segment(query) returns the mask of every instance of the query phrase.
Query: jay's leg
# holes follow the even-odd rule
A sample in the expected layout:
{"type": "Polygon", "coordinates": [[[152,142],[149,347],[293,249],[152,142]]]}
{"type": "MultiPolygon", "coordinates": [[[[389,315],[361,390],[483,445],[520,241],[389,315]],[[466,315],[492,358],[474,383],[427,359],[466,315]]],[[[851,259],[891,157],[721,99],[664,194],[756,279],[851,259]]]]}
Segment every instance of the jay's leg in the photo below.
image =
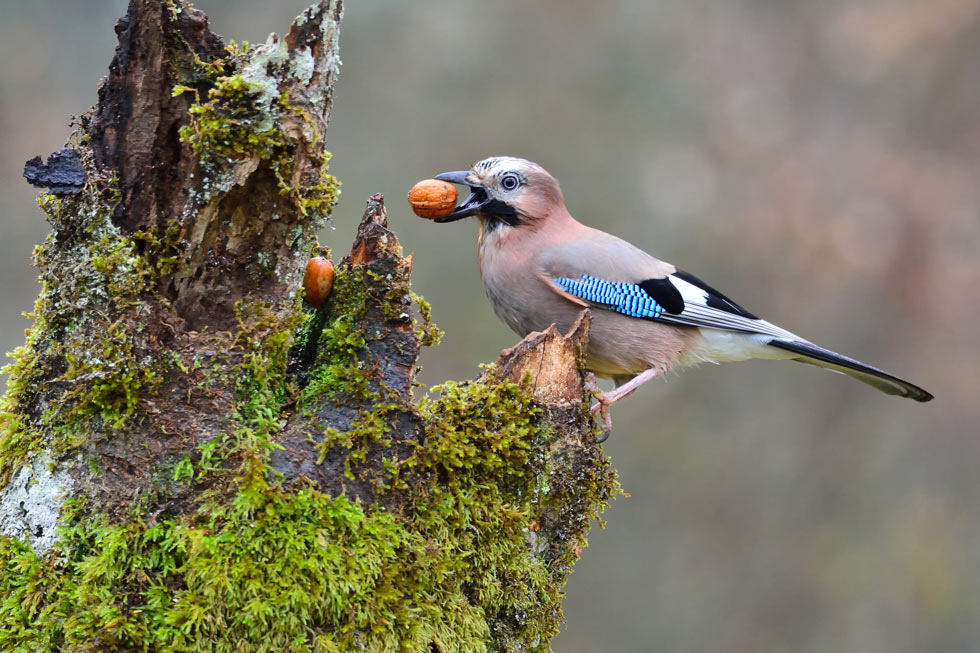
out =
{"type": "Polygon", "coordinates": [[[611,405],[633,393],[637,388],[660,374],[660,370],[656,368],[649,368],[611,391],[602,393],[596,396],[597,404],[591,408],[593,413],[599,412],[601,419],[601,426],[603,433],[598,442],[603,442],[610,436],[612,424],[609,409],[611,405]]]}

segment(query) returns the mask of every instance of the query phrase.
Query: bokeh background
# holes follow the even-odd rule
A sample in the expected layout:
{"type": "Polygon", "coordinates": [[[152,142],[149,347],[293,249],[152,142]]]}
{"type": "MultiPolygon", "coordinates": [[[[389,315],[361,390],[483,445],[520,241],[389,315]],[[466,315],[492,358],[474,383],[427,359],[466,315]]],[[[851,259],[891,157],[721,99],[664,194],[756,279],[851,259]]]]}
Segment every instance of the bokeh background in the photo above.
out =
{"type": "MultiPolygon", "coordinates": [[[[614,411],[616,428],[606,447],[631,498],[616,499],[567,585],[566,626],[554,644],[556,651],[859,651],[863,652],[980,651],[980,139],[980,0],[723,0],[349,1],[340,39],[344,64],[328,139],[344,194],[322,242],[345,252],[367,196],[380,190],[389,198],[392,225],[415,260],[415,288],[434,304],[436,321],[448,332],[441,346],[424,354],[424,383],[469,378],[517,338],[494,318],[479,283],[472,222],[439,226],[413,217],[403,197],[416,180],[493,155],[513,154],[539,161],[560,179],[572,214],[691,270],[754,311],[825,346],[866,360],[923,385],[938,398],[925,406],[885,396],[843,377],[791,363],[752,362],[693,370],[645,387],[614,411]]],[[[126,9],[123,0],[0,0],[0,349],[20,345],[37,287],[29,253],[48,231],[32,190],[20,177],[24,160],[59,149],[68,134],[67,119],[91,106],[114,49],[113,23],[126,9]]],[[[218,33],[237,40],[263,41],[270,31],[284,32],[308,0],[198,0],[218,33]]]]}

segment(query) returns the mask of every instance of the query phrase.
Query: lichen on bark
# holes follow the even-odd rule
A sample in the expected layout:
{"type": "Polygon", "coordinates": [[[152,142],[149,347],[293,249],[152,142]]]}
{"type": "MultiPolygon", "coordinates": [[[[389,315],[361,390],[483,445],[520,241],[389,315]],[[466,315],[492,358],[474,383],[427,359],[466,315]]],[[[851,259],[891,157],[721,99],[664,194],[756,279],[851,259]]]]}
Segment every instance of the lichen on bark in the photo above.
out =
{"type": "Polygon", "coordinates": [[[116,29],[120,41],[96,109],[82,118],[68,146],[85,172],[81,191],[40,197],[53,232],[34,254],[42,284],[26,343],[14,355],[7,392],[0,404],[0,509],[34,513],[0,521],[0,646],[5,650],[206,650],[381,651],[546,650],[561,621],[561,588],[593,522],[616,489],[614,474],[598,447],[582,381],[581,354],[589,330],[586,314],[570,334],[535,333],[469,382],[449,382],[418,398],[414,379],[419,348],[439,340],[428,306],[411,291],[411,264],[389,228],[382,196],[371,197],[349,254],[338,262],[334,292],[319,310],[302,302],[302,270],[338,193],[324,145],[338,54],[340,0],[324,0],[303,13],[285,36],[253,48],[226,45],[208,29],[205,15],[174,0],[134,0],[116,29]]]}

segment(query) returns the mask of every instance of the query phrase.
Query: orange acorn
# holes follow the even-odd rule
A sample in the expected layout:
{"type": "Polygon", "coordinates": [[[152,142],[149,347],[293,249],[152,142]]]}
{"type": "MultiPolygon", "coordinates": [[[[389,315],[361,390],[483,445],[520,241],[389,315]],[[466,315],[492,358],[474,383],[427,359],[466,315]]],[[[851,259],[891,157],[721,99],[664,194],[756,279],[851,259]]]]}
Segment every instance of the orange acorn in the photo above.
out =
{"type": "Polygon", "coordinates": [[[426,179],[415,184],[408,193],[408,200],[415,214],[425,219],[438,219],[446,216],[455,209],[457,198],[457,192],[454,186],[447,182],[435,179],[426,179]]]}
{"type": "Polygon", "coordinates": [[[320,307],[332,290],[334,275],[334,267],[331,261],[323,257],[316,257],[310,258],[306,266],[303,285],[304,285],[306,301],[315,307],[320,307]]]}

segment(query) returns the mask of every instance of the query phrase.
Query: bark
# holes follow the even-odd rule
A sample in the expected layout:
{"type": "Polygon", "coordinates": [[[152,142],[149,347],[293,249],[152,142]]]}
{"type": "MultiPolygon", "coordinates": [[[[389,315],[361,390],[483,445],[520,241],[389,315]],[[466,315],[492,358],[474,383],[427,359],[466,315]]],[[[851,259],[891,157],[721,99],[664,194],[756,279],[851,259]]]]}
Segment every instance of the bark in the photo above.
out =
{"type": "Polygon", "coordinates": [[[115,28],[120,41],[94,110],[82,118],[66,149],[44,163],[34,158],[25,171],[32,183],[51,187],[40,203],[54,231],[34,255],[43,285],[26,344],[15,353],[0,419],[1,553],[7,564],[0,580],[4,648],[87,650],[501,650],[546,649],[560,622],[561,587],[585,540],[585,533],[617,486],[597,443],[583,385],[581,353],[589,333],[586,313],[567,336],[551,328],[504,352],[480,377],[419,399],[413,392],[418,350],[438,338],[427,309],[411,292],[411,262],[388,227],[383,196],[370,197],[349,254],[338,261],[334,292],[319,310],[302,302],[301,274],[309,255],[328,252],[315,241],[338,194],[324,144],[337,68],[341,0],[322,0],[296,19],[286,36],[249,49],[227,45],[209,30],[206,15],[176,1],[134,0],[115,28]]]}

